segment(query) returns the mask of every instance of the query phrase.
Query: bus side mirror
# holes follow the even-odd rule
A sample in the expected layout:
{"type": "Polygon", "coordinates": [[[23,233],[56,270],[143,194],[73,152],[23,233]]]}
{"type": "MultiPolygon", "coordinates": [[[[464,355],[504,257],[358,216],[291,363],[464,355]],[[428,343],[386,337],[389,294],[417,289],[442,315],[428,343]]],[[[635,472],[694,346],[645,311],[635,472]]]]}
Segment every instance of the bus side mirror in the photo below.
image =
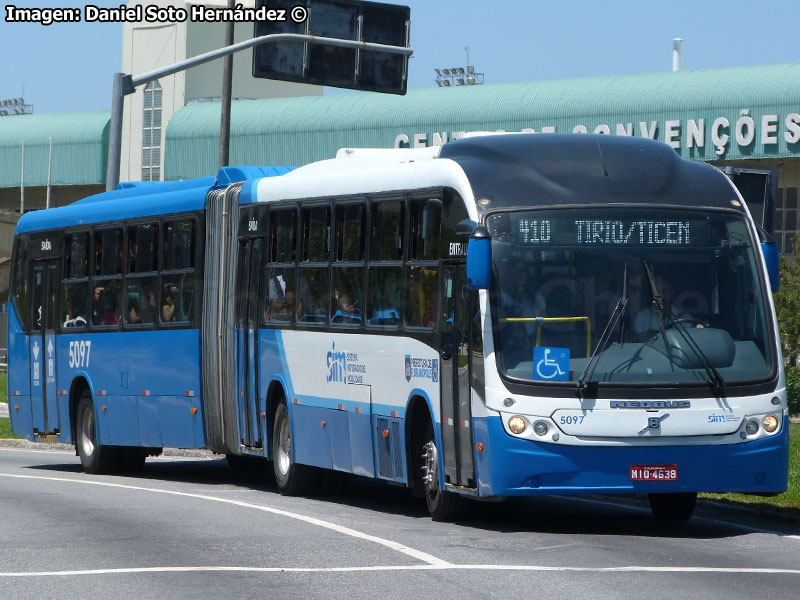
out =
{"type": "Polygon", "coordinates": [[[492,266],[491,237],[488,230],[483,226],[476,226],[473,230],[468,241],[467,256],[467,287],[472,290],[488,289],[491,282],[492,266]]]}
{"type": "Polygon", "coordinates": [[[767,269],[771,290],[774,294],[779,291],[780,283],[780,268],[779,257],[776,240],[765,230],[761,227],[757,225],[758,233],[762,251],[767,269]]]}

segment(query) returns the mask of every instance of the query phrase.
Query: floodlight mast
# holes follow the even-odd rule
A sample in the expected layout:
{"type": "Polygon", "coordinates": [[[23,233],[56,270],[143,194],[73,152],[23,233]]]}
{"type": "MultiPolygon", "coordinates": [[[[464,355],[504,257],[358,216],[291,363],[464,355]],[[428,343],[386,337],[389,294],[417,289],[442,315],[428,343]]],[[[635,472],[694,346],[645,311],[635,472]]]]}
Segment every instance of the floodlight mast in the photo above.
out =
{"type": "Polygon", "coordinates": [[[265,35],[211,51],[176,63],[137,75],[115,73],[113,77],[111,118],[109,126],[109,142],[106,184],[106,191],[114,190],[119,182],[121,150],[122,116],[125,96],[134,93],[137,87],[158,79],[252,47],[272,42],[291,41],[311,42],[320,45],[378,51],[409,56],[413,55],[413,48],[352,40],[347,40],[303,34],[279,33],[265,35]]]}

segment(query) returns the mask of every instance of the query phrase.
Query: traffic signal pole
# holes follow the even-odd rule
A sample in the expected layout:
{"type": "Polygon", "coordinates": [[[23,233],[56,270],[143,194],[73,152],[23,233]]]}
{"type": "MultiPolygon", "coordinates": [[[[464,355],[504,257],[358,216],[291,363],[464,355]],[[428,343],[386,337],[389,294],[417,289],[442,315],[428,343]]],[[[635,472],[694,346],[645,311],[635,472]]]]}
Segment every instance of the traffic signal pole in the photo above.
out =
{"type": "Polygon", "coordinates": [[[134,93],[136,88],[155,80],[219,58],[227,56],[246,49],[268,43],[287,41],[313,42],[315,44],[347,48],[370,50],[410,56],[414,53],[412,48],[302,34],[280,33],[257,37],[221,48],[163,67],[137,75],[115,73],[113,77],[111,118],[109,128],[109,142],[106,183],[106,191],[114,190],[119,182],[122,128],[122,116],[125,96],[134,93]]]}

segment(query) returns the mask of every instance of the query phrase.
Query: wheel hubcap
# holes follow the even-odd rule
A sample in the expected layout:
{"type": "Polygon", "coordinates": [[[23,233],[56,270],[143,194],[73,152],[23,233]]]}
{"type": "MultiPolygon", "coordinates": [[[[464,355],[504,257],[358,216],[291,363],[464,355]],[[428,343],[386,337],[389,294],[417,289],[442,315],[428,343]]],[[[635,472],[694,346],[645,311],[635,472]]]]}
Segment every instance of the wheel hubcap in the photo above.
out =
{"type": "Polygon", "coordinates": [[[84,456],[91,456],[95,450],[95,439],[94,416],[92,410],[84,410],[81,421],[81,445],[84,456]]]}
{"type": "Polygon", "coordinates": [[[423,453],[422,480],[426,490],[426,494],[429,500],[435,499],[439,492],[438,463],[438,453],[434,442],[430,440],[423,447],[423,453]]]}
{"type": "Polygon", "coordinates": [[[280,423],[279,436],[279,447],[278,451],[277,462],[281,475],[287,475],[288,472],[291,465],[291,445],[290,430],[288,420],[289,419],[283,418],[280,423]]]}

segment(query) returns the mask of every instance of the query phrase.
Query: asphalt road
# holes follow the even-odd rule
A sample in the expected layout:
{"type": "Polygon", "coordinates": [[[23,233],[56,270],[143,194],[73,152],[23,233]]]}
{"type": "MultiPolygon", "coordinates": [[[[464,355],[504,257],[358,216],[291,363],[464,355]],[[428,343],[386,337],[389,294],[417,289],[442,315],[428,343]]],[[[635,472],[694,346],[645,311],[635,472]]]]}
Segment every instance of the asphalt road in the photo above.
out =
{"type": "Polygon", "coordinates": [[[317,498],[280,497],[267,473],[258,472],[244,478],[233,475],[224,460],[174,458],[150,459],[139,476],[88,476],[81,472],[78,459],[70,453],[2,448],[0,460],[0,598],[154,598],[432,598],[703,598],[797,598],[800,585],[800,522],[764,520],[756,514],[707,507],[686,526],[664,526],[653,521],[646,509],[633,503],[620,505],[601,499],[548,498],[478,505],[471,521],[457,524],[432,523],[420,502],[412,500],[403,489],[343,477],[331,478],[317,498]]]}

